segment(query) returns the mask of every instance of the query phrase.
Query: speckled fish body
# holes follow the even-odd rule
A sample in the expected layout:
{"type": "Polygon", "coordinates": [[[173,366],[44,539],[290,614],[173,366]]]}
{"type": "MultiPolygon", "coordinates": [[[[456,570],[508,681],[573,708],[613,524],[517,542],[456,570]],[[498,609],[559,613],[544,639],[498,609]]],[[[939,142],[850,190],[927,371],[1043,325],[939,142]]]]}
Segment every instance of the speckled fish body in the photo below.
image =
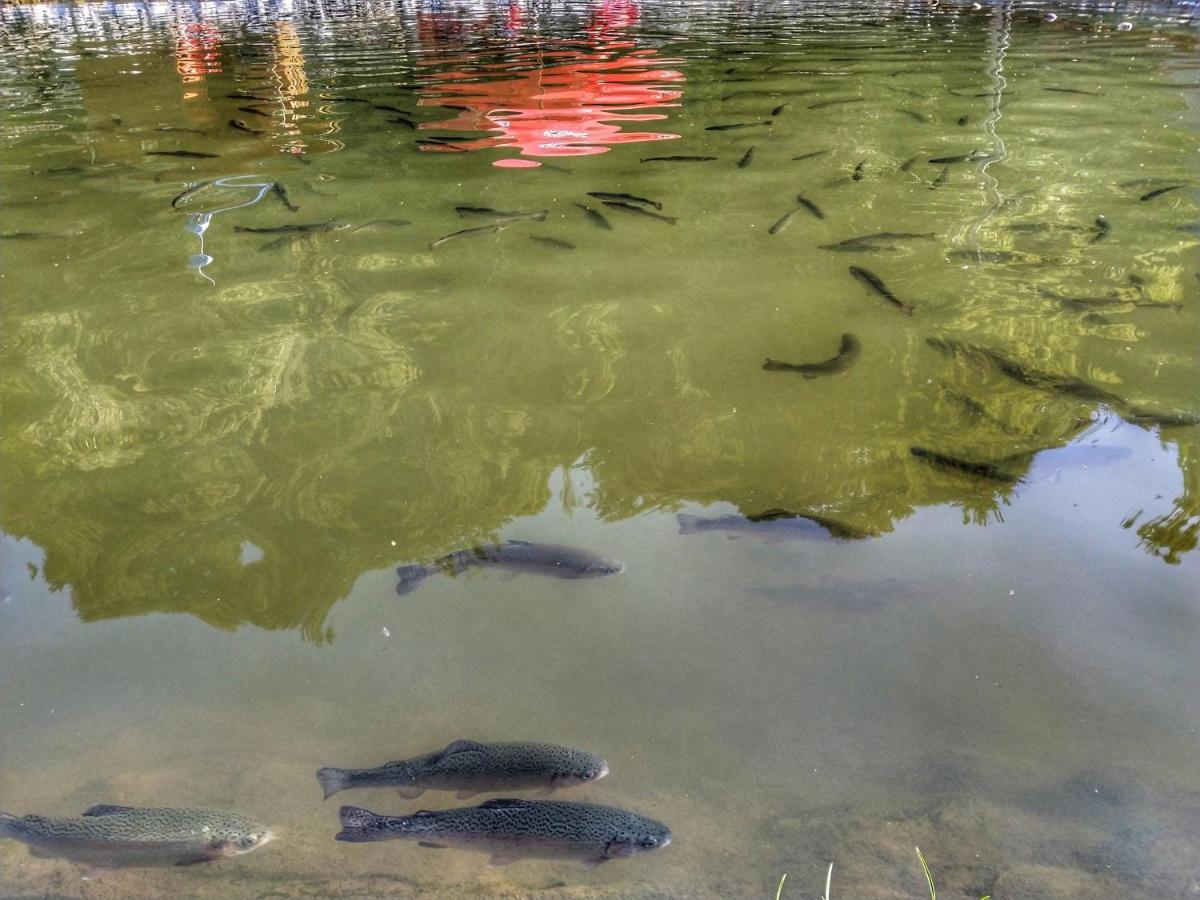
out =
{"type": "Polygon", "coordinates": [[[593,578],[622,573],[624,569],[623,565],[579,548],[514,540],[509,540],[502,543],[455,551],[427,565],[406,565],[396,569],[400,579],[397,589],[398,594],[405,594],[414,589],[421,580],[438,572],[454,575],[471,568],[498,568],[516,572],[551,576],[564,579],[593,578]]]}
{"type": "Polygon", "coordinates": [[[136,808],[98,804],[77,817],[15,816],[0,812],[0,836],[25,842],[33,855],[60,858],[95,866],[111,867],[188,865],[239,855],[260,847],[273,837],[268,827],[237,814],[203,809],[173,808],[136,808]]]}
{"type": "Polygon", "coordinates": [[[591,867],[612,859],[632,856],[666,846],[673,837],[665,824],[625,810],[589,803],[495,799],[477,806],[433,812],[423,810],[408,816],[383,816],[355,807],[341,807],[342,830],[336,836],[340,841],[363,842],[406,838],[418,840],[424,847],[453,847],[492,854],[491,864],[502,865],[523,858],[575,859],[591,867]]]}
{"type": "Polygon", "coordinates": [[[595,753],[547,743],[520,742],[484,744],[466,740],[456,740],[442,750],[429,754],[391,762],[371,769],[322,768],[316,773],[326,797],[349,788],[392,786],[398,788],[405,797],[416,797],[426,790],[454,790],[462,797],[485,791],[537,788],[549,790],[580,784],[603,777],[609,771],[605,760],[595,753]]]}

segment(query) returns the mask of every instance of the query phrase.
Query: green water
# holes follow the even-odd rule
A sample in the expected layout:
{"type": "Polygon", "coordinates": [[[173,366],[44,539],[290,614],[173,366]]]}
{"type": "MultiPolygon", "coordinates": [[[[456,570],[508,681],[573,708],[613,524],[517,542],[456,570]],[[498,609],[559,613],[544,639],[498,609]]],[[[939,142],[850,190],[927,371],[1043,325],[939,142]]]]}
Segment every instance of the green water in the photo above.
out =
{"type": "MultiPolygon", "coordinates": [[[[1051,23],[1036,6],[950,7],[581,3],[564,6],[304,5],[263,14],[248,6],[19,6],[0,9],[0,636],[0,810],[70,815],[98,802],[231,807],[276,824],[277,842],[229,864],[82,878],[76,867],[0,842],[0,897],[769,897],[786,871],[786,896],[818,896],[832,861],[834,897],[917,897],[925,887],[912,847],[921,845],[943,896],[1013,898],[1187,897],[1197,892],[1200,467],[1200,239],[1200,38],[1184,14],[1063,12],[1051,23]],[[556,741],[602,752],[612,774],[564,797],[627,806],[672,826],[671,847],[594,870],[536,860],[492,870],[478,854],[334,842],[337,801],[319,802],[318,765],[368,765],[432,750],[454,739],[556,741]],[[580,546],[625,563],[623,575],[579,582],[472,572],[396,596],[395,566],[510,537],[580,546]],[[820,516],[860,538],[780,541],[713,531],[680,535],[676,515],[758,515],[773,508],[820,516]],[[831,358],[848,332],[863,349],[845,372],[812,378],[761,369],[766,357],[806,364],[831,358]],[[430,248],[437,238],[490,221],[456,214],[456,205],[546,214],[430,248]],[[660,202],[673,224],[604,205],[588,191],[625,192],[660,202]],[[820,247],[875,232],[933,233],[867,254],[820,247]],[[912,446],[1001,468],[1013,484],[914,458],[912,446]],[[865,267],[914,310],[910,317],[851,275],[865,267]],[[306,223],[336,227],[291,238],[234,231],[306,223]],[[769,233],[802,194],[820,209],[769,233]],[[612,229],[599,228],[577,204],[601,210],[612,229]],[[666,155],[713,156],[713,161],[640,161],[666,155]],[[284,184],[295,213],[267,190],[284,184]],[[182,149],[215,159],[146,155],[182,149]]],[[[384,790],[341,795],[383,813],[417,808],[384,790]]]]}

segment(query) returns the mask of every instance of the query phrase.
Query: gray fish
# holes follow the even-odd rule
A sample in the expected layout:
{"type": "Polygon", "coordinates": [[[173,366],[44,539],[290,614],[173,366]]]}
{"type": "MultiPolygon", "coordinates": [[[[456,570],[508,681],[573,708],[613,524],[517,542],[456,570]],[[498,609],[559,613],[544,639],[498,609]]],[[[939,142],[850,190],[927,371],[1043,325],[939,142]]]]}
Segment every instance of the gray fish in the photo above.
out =
{"type": "Polygon", "coordinates": [[[750,165],[753,159],[755,147],[750,147],[739,161],[736,167],[744,168],[750,165]]]}
{"type": "Polygon", "coordinates": [[[315,233],[346,229],[350,226],[345,223],[341,223],[330,220],[325,222],[286,225],[266,227],[251,227],[234,225],[233,231],[239,233],[266,234],[294,234],[315,233]]]}
{"type": "Polygon", "coordinates": [[[347,102],[368,104],[371,102],[365,99],[352,96],[336,96],[334,97],[319,98],[323,100],[333,102],[347,102]]]}
{"type": "Polygon", "coordinates": [[[623,193],[598,191],[596,192],[588,192],[588,196],[603,200],[623,201],[650,206],[659,211],[663,210],[663,203],[635,195],[623,193]]]}
{"type": "Polygon", "coordinates": [[[897,171],[905,172],[909,172],[914,164],[916,163],[920,156],[914,155],[900,164],[897,171]]]}
{"type": "Polygon", "coordinates": [[[943,168],[939,175],[932,181],[929,184],[930,189],[935,189],[943,184],[948,180],[950,173],[950,167],[948,164],[943,166],[943,168]]]}
{"type": "Polygon", "coordinates": [[[262,846],[273,837],[269,828],[237,814],[200,809],[136,808],[102,804],[90,808],[78,817],[14,816],[0,811],[0,836],[25,842],[33,855],[62,858],[89,865],[106,867],[191,865],[243,854],[262,846]]]}
{"type": "Polygon", "coordinates": [[[1135,407],[1128,410],[1124,417],[1130,423],[1141,426],[1156,426],[1162,428],[1186,427],[1200,424],[1200,414],[1185,412],[1160,412],[1135,407]]]}
{"type": "Polygon", "coordinates": [[[172,208],[178,208],[186,199],[212,185],[212,181],[203,181],[192,185],[187,188],[174,198],[171,202],[172,208]]]}
{"type": "Polygon", "coordinates": [[[943,469],[948,469],[970,475],[1007,483],[1015,483],[1019,480],[1017,476],[1004,471],[995,463],[971,461],[936,452],[922,447],[913,446],[909,449],[912,456],[922,461],[943,469]]]}
{"type": "Polygon", "coordinates": [[[592,207],[577,202],[575,205],[579,208],[584,211],[590,221],[595,225],[605,230],[612,230],[612,227],[606,217],[592,207]]]}
{"type": "Polygon", "coordinates": [[[295,206],[290,200],[286,187],[281,182],[272,182],[271,191],[289,211],[294,212],[299,211],[299,207],[295,206]]]}
{"type": "Polygon", "coordinates": [[[384,786],[397,788],[402,796],[412,799],[429,790],[457,791],[459,798],[471,797],[478,792],[538,788],[547,792],[596,780],[609,773],[604,758],[593,753],[548,743],[502,743],[486,744],[457,739],[442,750],[429,754],[391,762],[369,769],[320,768],[316,775],[326,798],[345,789],[384,786]]]}
{"type": "Polygon", "coordinates": [[[1080,89],[1059,87],[1043,87],[1042,90],[1050,92],[1076,94],[1092,96],[1100,96],[1100,92],[1080,89]]]}
{"type": "Polygon", "coordinates": [[[155,128],[154,131],[165,132],[189,133],[191,134],[204,135],[208,133],[203,130],[165,125],[160,125],[155,128]]]}
{"type": "Polygon", "coordinates": [[[781,104],[780,104],[772,109],[770,114],[772,117],[776,117],[780,115],[791,104],[786,102],[781,104]]]}
{"type": "Polygon", "coordinates": [[[236,130],[251,134],[258,135],[264,134],[265,132],[261,130],[251,128],[244,122],[240,120],[231,119],[228,124],[236,130]]]}
{"type": "Polygon", "coordinates": [[[262,102],[273,102],[274,98],[266,97],[243,91],[237,91],[226,94],[226,97],[233,99],[243,99],[254,100],[262,102]]]}
{"type": "Polygon", "coordinates": [[[396,570],[400,578],[396,593],[403,595],[413,591],[423,579],[440,572],[450,575],[456,575],[470,568],[498,568],[520,573],[547,575],[563,579],[591,578],[617,574],[624,572],[624,566],[582,549],[558,545],[532,543],[519,540],[507,540],[500,544],[491,544],[453,552],[430,563],[401,566],[396,570]]]}
{"type": "Polygon", "coordinates": [[[161,156],[203,159],[212,158],[219,158],[219,154],[182,150],[176,150],[174,151],[146,151],[144,155],[155,156],[161,156]]]}
{"type": "Polygon", "coordinates": [[[1095,220],[1096,235],[1090,241],[1090,243],[1095,243],[1106,239],[1111,231],[1111,226],[1105,216],[1099,214],[1095,220]]]}
{"type": "Polygon", "coordinates": [[[863,102],[865,98],[844,98],[821,101],[809,105],[808,109],[818,109],[836,105],[863,102]]]}
{"type": "Polygon", "coordinates": [[[920,123],[928,123],[930,120],[928,116],[917,111],[903,108],[897,108],[896,111],[907,116],[920,123]]]}
{"type": "Polygon", "coordinates": [[[914,306],[903,301],[896,297],[879,277],[870,271],[857,266],[850,266],[848,271],[851,275],[907,314],[911,316],[915,310],[914,306]]]}
{"type": "Polygon", "coordinates": [[[866,160],[865,159],[857,163],[852,174],[852,180],[858,182],[863,180],[866,160]]]}
{"type": "Polygon", "coordinates": [[[861,352],[861,345],[853,334],[845,333],[842,337],[838,353],[829,359],[818,363],[792,364],[768,358],[762,368],[769,371],[785,371],[801,373],[807,380],[823,374],[833,374],[847,370],[857,359],[861,352]]]}
{"type": "Polygon", "coordinates": [[[567,241],[547,236],[537,235],[530,235],[531,239],[550,247],[561,250],[572,250],[576,249],[576,245],[567,241]]]}
{"type": "Polygon", "coordinates": [[[0,234],[0,240],[16,240],[20,241],[29,240],[36,240],[61,237],[62,235],[54,233],[42,232],[10,232],[0,234]]]}
{"type": "Polygon", "coordinates": [[[705,130],[712,131],[719,131],[736,130],[754,127],[770,126],[774,124],[771,120],[763,120],[756,122],[723,124],[705,127],[705,130]]]}
{"type": "Polygon", "coordinates": [[[783,509],[772,509],[754,516],[730,514],[709,518],[683,513],[676,516],[680,534],[690,534],[708,531],[721,531],[733,536],[747,534],[764,537],[768,543],[801,539],[822,539],[829,537],[844,540],[862,539],[870,536],[868,532],[825,517],[807,512],[801,513],[783,509]]]}
{"type": "Polygon", "coordinates": [[[677,217],[663,215],[659,213],[651,211],[637,205],[620,201],[616,201],[604,200],[603,204],[611,208],[621,209],[631,213],[654,219],[669,224],[673,225],[677,223],[677,217]]]}
{"type": "Polygon", "coordinates": [[[874,243],[878,241],[890,241],[923,239],[932,240],[936,237],[935,233],[905,233],[881,232],[851,238],[832,244],[820,245],[820,249],[853,251],[862,249],[871,250],[894,249],[890,247],[883,247],[874,243]]]}
{"type": "Polygon", "coordinates": [[[963,162],[980,160],[985,158],[989,155],[977,150],[973,150],[968,153],[941,157],[931,158],[927,161],[934,164],[953,164],[963,162]]]}
{"type": "Polygon", "coordinates": [[[245,106],[237,108],[240,111],[266,118],[274,118],[273,113],[265,112],[254,107],[245,106]]]}
{"type": "Polygon", "coordinates": [[[625,810],[593,804],[556,801],[530,801],[506,798],[490,800],[478,806],[432,812],[423,810],[409,816],[382,816],[354,806],[340,808],[342,830],[335,836],[339,841],[362,842],[406,838],[416,839],[423,846],[433,848],[453,847],[491,854],[491,866],[505,865],[522,858],[574,859],[591,868],[610,859],[628,857],[667,846],[673,837],[666,825],[625,810]]]}
{"type": "Polygon", "coordinates": [[[642,163],[654,161],[687,162],[714,161],[718,157],[710,156],[688,155],[672,155],[668,156],[658,156],[641,158],[642,163]]]}
{"type": "Polygon", "coordinates": [[[507,222],[493,224],[464,229],[454,232],[439,238],[430,243],[430,250],[433,250],[442,245],[453,240],[465,237],[478,236],[491,233],[497,233],[507,227],[507,222]]]}
{"type": "Polygon", "coordinates": [[[510,222],[530,220],[539,221],[544,221],[547,214],[546,210],[529,212],[521,211],[506,211],[483,207],[456,206],[455,210],[460,217],[477,217],[486,218],[498,222],[510,222]]]}
{"type": "Polygon", "coordinates": [[[778,234],[787,228],[790,224],[795,215],[801,211],[799,207],[788,212],[778,220],[768,229],[768,233],[772,235],[778,234]]]}
{"type": "Polygon", "coordinates": [[[805,197],[801,194],[797,194],[796,199],[799,204],[819,219],[825,219],[826,217],[823,211],[813,202],[805,197]]]}
{"type": "Polygon", "coordinates": [[[412,224],[410,220],[399,218],[391,218],[387,219],[380,219],[367,222],[353,229],[355,232],[370,228],[389,227],[400,227],[407,226],[412,224]]]}
{"type": "Polygon", "coordinates": [[[810,159],[825,155],[832,152],[829,148],[824,150],[819,150],[806,153],[792,158],[792,161],[798,161],[810,159]]]}

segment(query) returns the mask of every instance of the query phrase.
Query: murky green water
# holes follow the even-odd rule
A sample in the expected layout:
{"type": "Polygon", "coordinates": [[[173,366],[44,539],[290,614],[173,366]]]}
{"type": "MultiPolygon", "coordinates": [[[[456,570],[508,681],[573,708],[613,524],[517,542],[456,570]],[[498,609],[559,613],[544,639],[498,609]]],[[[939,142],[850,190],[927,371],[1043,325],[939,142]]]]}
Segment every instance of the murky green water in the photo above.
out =
{"type": "MultiPolygon", "coordinates": [[[[96,803],[234,807],[276,824],[278,841],[233,863],[81,879],[79,868],[0,842],[2,897],[754,897],[819,895],[831,861],[835,897],[917,897],[925,887],[912,847],[921,845],[943,896],[1013,898],[1189,897],[1197,894],[1200,463],[1200,40],[1186,13],[1045,9],[582,2],[573,4],[10,6],[0,10],[0,216],[0,809],[66,815],[96,803]],[[594,870],[536,861],[490,870],[480,855],[395,844],[335,844],[336,802],[320,803],[318,765],[371,765],[460,739],[558,741],[602,752],[613,774],[569,796],[633,808],[672,826],[670,848],[594,870]],[[468,572],[397,597],[395,567],[501,537],[577,545],[624,562],[623,575],[579,582],[468,572]],[[759,515],[774,508],[818,516],[843,537],[681,532],[675,516],[759,515]],[[766,357],[802,365],[831,359],[848,332],[862,349],[844,371],[812,377],[761,369],[766,357]],[[439,237],[492,222],[455,206],[546,213],[431,247],[439,237]],[[653,199],[673,224],[587,196],[600,190],[653,199]],[[913,456],[912,447],[995,468],[994,477],[913,456]],[[871,239],[863,250],[821,248],[880,231],[933,236],[871,239]],[[300,224],[330,226],[298,236],[237,231],[300,224]],[[911,316],[850,272],[873,272],[911,316]]],[[[384,813],[417,808],[389,791],[342,795],[384,813]]]]}

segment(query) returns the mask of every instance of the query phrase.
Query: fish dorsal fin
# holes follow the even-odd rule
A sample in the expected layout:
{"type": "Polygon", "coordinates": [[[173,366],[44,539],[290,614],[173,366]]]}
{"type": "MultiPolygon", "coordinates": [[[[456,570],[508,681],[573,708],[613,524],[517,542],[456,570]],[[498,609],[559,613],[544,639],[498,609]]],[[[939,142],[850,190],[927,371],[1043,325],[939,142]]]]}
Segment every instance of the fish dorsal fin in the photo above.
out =
{"type": "Polygon", "coordinates": [[[478,806],[479,809],[522,809],[533,805],[528,801],[520,799],[505,798],[489,799],[478,806]]]}
{"type": "Polygon", "coordinates": [[[91,807],[82,813],[82,816],[89,817],[99,817],[117,814],[129,811],[134,808],[131,807],[107,804],[98,804],[91,807]]]}
{"type": "Polygon", "coordinates": [[[459,753],[473,751],[478,751],[484,749],[483,745],[477,742],[466,740],[455,740],[443,750],[441,756],[444,758],[459,753]]]}

